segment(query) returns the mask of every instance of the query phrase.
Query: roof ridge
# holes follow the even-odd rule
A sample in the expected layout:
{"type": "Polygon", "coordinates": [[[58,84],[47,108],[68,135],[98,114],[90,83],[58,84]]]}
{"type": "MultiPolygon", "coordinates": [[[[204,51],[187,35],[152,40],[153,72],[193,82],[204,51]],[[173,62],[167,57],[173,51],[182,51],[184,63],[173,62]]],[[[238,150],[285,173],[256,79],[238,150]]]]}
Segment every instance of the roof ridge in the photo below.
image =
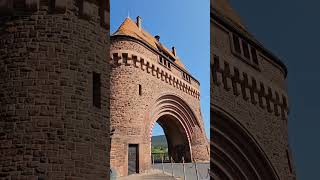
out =
{"type": "Polygon", "coordinates": [[[170,56],[170,58],[173,58],[174,63],[186,71],[185,67],[177,55],[173,54],[170,50],[147,31],[142,28],[143,27],[139,28],[137,24],[130,17],[126,17],[119,27],[112,35],[112,36],[121,35],[125,35],[133,37],[143,41],[148,44],[152,47],[159,52],[164,53],[170,56]]]}

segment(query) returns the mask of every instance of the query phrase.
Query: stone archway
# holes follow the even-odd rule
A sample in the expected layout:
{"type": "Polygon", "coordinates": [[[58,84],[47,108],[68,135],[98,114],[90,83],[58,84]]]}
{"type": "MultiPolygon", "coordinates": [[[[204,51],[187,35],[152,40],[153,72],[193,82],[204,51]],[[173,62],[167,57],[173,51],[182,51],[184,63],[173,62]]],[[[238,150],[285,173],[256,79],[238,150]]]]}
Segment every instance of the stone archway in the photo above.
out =
{"type": "Polygon", "coordinates": [[[162,116],[156,121],[163,129],[167,140],[168,146],[168,153],[169,157],[172,157],[173,161],[176,162],[181,162],[183,157],[186,163],[187,162],[191,162],[191,155],[189,139],[183,126],[176,117],[169,114],[167,114],[162,116]]]}
{"type": "Polygon", "coordinates": [[[252,180],[261,180],[265,179],[272,180],[278,180],[279,177],[267,156],[253,136],[248,132],[244,126],[237,122],[234,118],[218,108],[215,108],[215,110],[211,109],[211,117],[215,123],[210,128],[211,133],[214,140],[210,145],[211,157],[211,171],[213,172],[212,176],[218,180],[233,180],[237,179],[252,180]]]}
{"type": "Polygon", "coordinates": [[[175,162],[181,162],[183,156],[186,162],[199,161],[207,161],[209,158],[208,148],[208,144],[205,138],[205,133],[203,129],[202,124],[187,103],[181,98],[177,95],[173,94],[163,94],[157,99],[151,108],[151,110],[147,112],[147,118],[150,123],[150,127],[148,132],[150,136],[150,148],[151,146],[151,139],[152,131],[153,127],[156,122],[162,127],[165,133],[168,142],[169,154],[175,162]]]}

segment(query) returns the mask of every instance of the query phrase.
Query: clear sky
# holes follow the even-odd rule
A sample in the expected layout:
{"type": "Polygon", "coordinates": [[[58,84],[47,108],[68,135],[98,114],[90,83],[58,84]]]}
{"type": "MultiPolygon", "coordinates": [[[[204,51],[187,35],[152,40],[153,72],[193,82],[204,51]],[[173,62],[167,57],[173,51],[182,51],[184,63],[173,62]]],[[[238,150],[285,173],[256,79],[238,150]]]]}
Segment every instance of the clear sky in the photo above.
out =
{"type": "Polygon", "coordinates": [[[298,179],[305,180],[312,180],[319,179],[320,145],[320,118],[319,114],[320,110],[320,72],[319,47],[320,38],[319,34],[320,30],[320,13],[319,9],[320,5],[320,1],[312,0],[296,1],[298,0],[270,0],[266,1],[238,0],[230,0],[233,6],[239,13],[250,31],[255,35],[258,40],[262,41],[264,45],[278,55],[288,67],[288,85],[290,109],[289,120],[289,136],[292,150],[293,150],[298,179]]]}
{"type": "MultiPolygon", "coordinates": [[[[160,41],[169,48],[175,45],[178,55],[186,67],[193,76],[198,79],[201,85],[201,109],[207,135],[209,138],[210,118],[210,37],[210,15],[209,0],[163,0],[159,1],[149,0],[110,0],[110,18],[111,22],[110,26],[112,34],[116,30],[128,15],[134,20],[138,16],[142,16],[142,25],[144,29],[153,35],[160,35],[160,41]]],[[[159,125],[153,129],[153,135],[163,134],[163,132],[159,125]]]]}

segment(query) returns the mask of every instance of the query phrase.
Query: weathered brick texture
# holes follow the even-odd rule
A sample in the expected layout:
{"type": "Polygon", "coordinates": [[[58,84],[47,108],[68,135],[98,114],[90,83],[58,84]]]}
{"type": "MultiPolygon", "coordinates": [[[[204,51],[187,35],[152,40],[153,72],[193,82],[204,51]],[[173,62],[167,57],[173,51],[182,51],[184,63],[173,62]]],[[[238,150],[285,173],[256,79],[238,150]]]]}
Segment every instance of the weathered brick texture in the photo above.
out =
{"type": "Polygon", "coordinates": [[[217,179],[222,178],[232,179],[235,177],[240,177],[245,176],[249,179],[256,179],[260,176],[263,179],[295,179],[295,174],[288,141],[288,110],[289,112],[286,84],[286,79],[287,71],[285,66],[273,55],[258,42],[248,32],[239,20],[240,19],[225,0],[212,1],[211,13],[211,114],[212,122],[211,131],[212,135],[211,154],[212,168],[217,179]],[[254,55],[250,54],[250,58],[246,58],[242,55],[245,51],[243,42],[249,43],[250,53],[254,48],[257,52],[257,64],[252,60],[254,55]],[[241,52],[237,53],[235,48],[234,36],[239,37],[241,52]],[[242,159],[242,157],[246,157],[246,160],[242,159]]]}
{"type": "Polygon", "coordinates": [[[39,1],[29,0],[5,0],[0,2],[0,22],[0,179],[109,179],[109,102],[110,90],[109,66],[107,62],[109,58],[109,34],[108,18],[109,8],[108,1],[43,0],[39,1]],[[92,75],[93,71],[101,74],[101,109],[92,106],[92,75]],[[88,12],[89,19],[82,16],[88,12]]]}

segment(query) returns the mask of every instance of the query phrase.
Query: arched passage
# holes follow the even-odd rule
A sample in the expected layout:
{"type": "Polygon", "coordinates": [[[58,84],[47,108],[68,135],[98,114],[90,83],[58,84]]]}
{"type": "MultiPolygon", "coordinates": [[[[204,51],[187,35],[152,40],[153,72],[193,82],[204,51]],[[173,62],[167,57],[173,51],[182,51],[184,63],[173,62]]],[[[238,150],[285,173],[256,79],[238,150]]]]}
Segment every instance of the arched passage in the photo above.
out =
{"type": "Polygon", "coordinates": [[[156,122],[162,127],[165,133],[168,143],[168,148],[169,154],[175,162],[181,162],[183,156],[186,162],[190,162],[197,158],[199,153],[198,149],[206,149],[207,145],[207,141],[200,141],[205,139],[204,131],[203,129],[191,108],[183,99],[176,95],[172,94],[165,94],[160,96],[151,107],[151,110],[147,114],[147,119],[149,119],[150,124],[149,128],[150,142],[151,147],[151,139],[152,131],[153,127],[156,122]],[[194,148],[198,154],[193,154],[194,148]]]}
{"type": "Polygon", "coordinates": [[[252,135],[241,125],[233,118],[218,108],[215,108],[215,110],[211,109],[211,117],[214,123],[210,127],[212,141],[210,145],[211,157],[211,170],[215,179],[222,180],[234,180],[238,179],[249,180],[261,180],[265,179],[272,180],[279,180],[277,173],[264,152],[252,135]]]}
{"type": "Polygon", "coordinates": [[[178,120],[173,116],[169,114],[160,117],[156,122],[162,127],[167,140],[168,148],[168,156],[173,158],[174,163],[175,162],[181,162],[183,157],[186,162],[190,162],[191,161],[191,157],[190,146],[188,138],[185,132],[185,130],[178,120]]]}

